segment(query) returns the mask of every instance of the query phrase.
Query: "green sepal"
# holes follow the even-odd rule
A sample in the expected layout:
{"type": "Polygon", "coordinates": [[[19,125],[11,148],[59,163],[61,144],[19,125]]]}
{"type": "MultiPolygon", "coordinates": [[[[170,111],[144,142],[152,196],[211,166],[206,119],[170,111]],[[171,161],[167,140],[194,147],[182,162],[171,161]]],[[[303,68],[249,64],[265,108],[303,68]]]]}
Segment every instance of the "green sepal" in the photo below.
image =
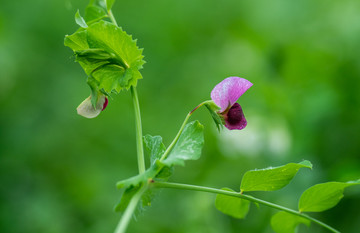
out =
{"type": "Polygon", "coordinates": [[[221,108],[215,104],[211,99],[209,102],[208,100],[205,104],[206,107],[210,113],[211,116],[219,132],[223,127],[224,123],[225,123],[224,120],[218,113],[219,112],[221,108]]]}
{"type": "Polygon", "coordinates": [[[299,224],[304,224],[309,227],[311,222],[311,221],[302,217],[298,216],[282,211],[281,211],[277,213],[271,218],[271,226],[273,230],[277,233],[293,233],[297,232],[297,228],[299,224]]]}
{"type": "Polygon", "coordinates": [[[87,83],[90,87],[91,91],[91,102],[94,108],[96,108],[97,103],[99,94],[99,90],[98,85],[99,87],[98,81],[91,76],[90,75],[87,79],[87,83]]]}
{"type": "Polygon", "coordinates": [[[331,208],[338,204],[343,197],[343,193],[345,188],[356,185],[360,185],[360,180],[356,181],[352,181],[344,183],[342,182],[329,182],[315,185],[304,191],[300,198],[299,203],[299,212],[321,212],[331,208]]]}
{"type": "Polygon", "coordinates": [[[82,18],[78,9],[75,15],[75,21],[79,26],[83,28],[87,28],[88,26],[85,21],[83,17],[82,18]]]}
{"type": "MultiPolygon", "coordinates": [[[[216,197],[215,203],[215,207],[220,211],[225,214],[235,218],[241,219],[245,218],[249,210],[250,206],[250,201],[239,198],[221,194],[217,194],[216,197]]],[[[236,192],[231,189],[227,188],[222,188],[222,190],[233,192],[236,192]]]]}
{"type": "Polygon", "coordinates": [[[174,147],[168,156],[163,162],[166,165],[170,167],[174,165],[178,165],[185,166],[185,160],[195,160],[199,159],[201,155],[201,151],[204,143],[204,138],[203,131],[204,127],[198,121],[194,121],[189,123],[185,126],[183,131],[174,147]]]}
{"type": "Polygon", "coordinates": [[[272,167],[264,169],[258,170],[252,170],[245,173],[242,179],[240,189],[242,191],[274,191],[282,188],[289,184],[300,168],[308,168],[312,169],[312,164],[306,160],[299,163],[290,163],[286,165],[278,167],[272,168],[272,167]]]}

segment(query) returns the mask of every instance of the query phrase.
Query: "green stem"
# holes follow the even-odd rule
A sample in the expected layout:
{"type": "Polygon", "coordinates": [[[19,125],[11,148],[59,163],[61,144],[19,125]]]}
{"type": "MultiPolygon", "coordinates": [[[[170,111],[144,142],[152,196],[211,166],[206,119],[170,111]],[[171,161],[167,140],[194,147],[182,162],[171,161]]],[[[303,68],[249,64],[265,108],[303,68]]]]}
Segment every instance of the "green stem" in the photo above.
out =
{"type": "Polygon", "coordinates": [[[175,183],[163,182],[157,182],[153,183],[154,187],[161,188],[167,188],[180,189],[196,191],[206,192],[225,195],[244,199],[253,202],[257,203],[273,208],[287,212],[294,215],[302,217],[311,221],[327,229],[332,232],[336,233],[340,233],[340,232],[328,225],[324,223],[305,214],[299,212],[279,205],[259,199],[256,198],[251,196],[242,194],[240,193],[234,192],[218,189],[206,187],[193,185],[175,183]]]}
{"type": "Polygon", "coordinates": [[[108,13],[109,18],[110,18],[114,25],[115,24],[117,27],[118,25],[114,16],[111,10],[109,10],[108,13]]]}
{"type": "Polygon", "coordinates": [[[145,186],[143,186],[131,199],[119,223],[116,228],[115,233],[125,233],[128,225],[135,210],[138,203],[141,198],[141,197],[146,190],[147,189],[147,185],[145,186]]]}
{"type": "Polygon", "coordinates": [[[160,159],[160,161],[162,161],[166,159],[166,158],[173,148],[178,140],[182,132],[190,117],[194,112],[209,101],[204,101],[187,114],[187,115],[177,134],[162,156],[160,159]]]}
{"type": "Polygon", "coordinates": [[[145,172],[145,161],[144,156],[143,143],[142,128],[140,111],[139,102],[137,92],[135,87],[133,86],[131,86],[131,92],[133,100],[134,108],[135,112],[136,128],[137,152],[138,166],[139,172],[140,174],[145,172]]]}
{"type": "Polygon", "coordinates": [[[178,140],[185,126],[191,115],[191,112],[189,112],[186,117],[176,136],[175,137],[162,156],[160,159],[160,161],[163,161],[168,155],[178,140]]]}

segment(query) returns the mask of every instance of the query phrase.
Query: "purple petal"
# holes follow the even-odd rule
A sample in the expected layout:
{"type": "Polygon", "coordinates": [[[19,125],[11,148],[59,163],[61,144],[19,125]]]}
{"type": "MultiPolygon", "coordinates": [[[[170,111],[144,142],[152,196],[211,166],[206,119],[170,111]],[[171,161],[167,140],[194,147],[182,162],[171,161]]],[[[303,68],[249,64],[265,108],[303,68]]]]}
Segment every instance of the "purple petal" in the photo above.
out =
{"type": "Polygon", "coordinates": [[[221,112],[225,111],[228,107],[233,105],[238,99],[238,98],[246,92],[253,84],[247,80],[242,78],[236,77],[230,77],[225,79],[221,82],[215,86],[211,93],[211,99],[221,108],[221,112]]]}
{"type": "Polygon", "coordinates": [[[243,111],[241,107],[238,103],[235,103],[224,116],[225,122],[225,127],[229,129],[229,130],[233,130],[235,129],[240,130],[245,128],[247,124],[243,111]]]}

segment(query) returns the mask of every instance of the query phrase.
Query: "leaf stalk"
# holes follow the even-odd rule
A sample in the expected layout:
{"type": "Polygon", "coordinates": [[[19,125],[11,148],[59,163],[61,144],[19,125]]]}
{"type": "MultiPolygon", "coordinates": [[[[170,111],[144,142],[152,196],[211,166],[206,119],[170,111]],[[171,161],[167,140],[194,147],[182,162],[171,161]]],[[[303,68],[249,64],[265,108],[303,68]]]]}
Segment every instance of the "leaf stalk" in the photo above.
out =
{"type": "Polygon", "coordinates": [[[307,215],[292,209],[275,204],[264,200],[240,193],[234,192],[218,189],[208,187],[193,185],[176,183],[164,182],[154,182],[152,185],[157,188],[166,188],[179,189],[195,191],[205,192],[225,195],[239,198],[247,200],[256,203],[260,204],[276,209],[284,211],[289,213],[309,220],[327,229],[332,232],[336,233],[340,233],[339,231],[328,225],[318,220],[307,215]]]}

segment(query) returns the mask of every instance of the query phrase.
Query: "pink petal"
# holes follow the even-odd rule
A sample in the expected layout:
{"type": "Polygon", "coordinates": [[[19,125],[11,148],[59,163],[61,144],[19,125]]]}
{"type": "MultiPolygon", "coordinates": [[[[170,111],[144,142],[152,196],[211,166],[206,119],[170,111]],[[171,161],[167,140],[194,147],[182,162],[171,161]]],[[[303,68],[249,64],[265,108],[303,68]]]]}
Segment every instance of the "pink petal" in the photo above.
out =
{"type": "Polygon", "coordinates": [[[247,80],[243,78],[235,77],[228,77],[221,82],[215,86],[211,93],[211,99],[221,108],[221,112],[225,111],[228,107],[233,105],[238,99],[238,98],[246,92],[253,84],[247,80]]]}
{"type": "Polygon", "coordinates": [[[102,111],[104,111],[108,104],[108,98],[105,97],[105,101],[102,108],[102,111]]]}
{"type": "Polygon", "coordinates": [[[238,103],[235,103],[229,110],[224,117],[225,121],[225,127],[229,129],[229,130],[233,130],[235,129],[240,130],[245,128],[247,124],[243,111],[241,107],[238,103]]]}

